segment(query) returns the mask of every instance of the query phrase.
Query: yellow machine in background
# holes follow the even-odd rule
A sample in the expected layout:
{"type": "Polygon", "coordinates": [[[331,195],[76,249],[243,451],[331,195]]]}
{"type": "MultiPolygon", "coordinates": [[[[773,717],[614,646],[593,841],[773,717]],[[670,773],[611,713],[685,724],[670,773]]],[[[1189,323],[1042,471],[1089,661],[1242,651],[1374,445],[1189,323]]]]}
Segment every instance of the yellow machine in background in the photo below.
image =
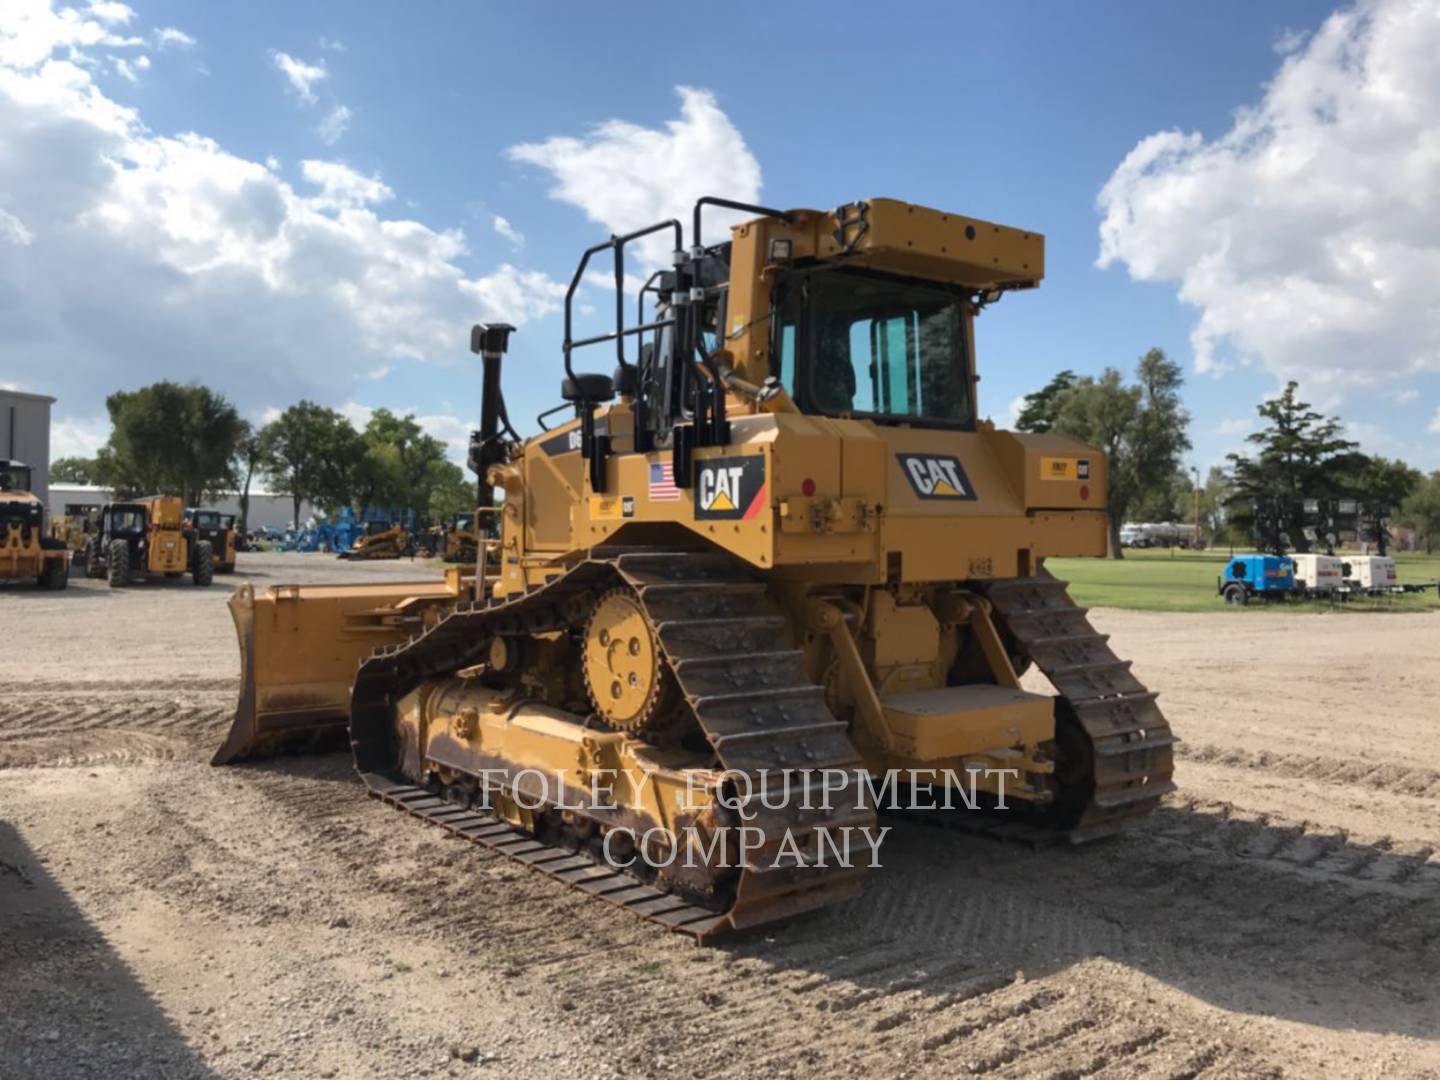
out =
{"type": "Polygon", "coordinates": [[[123,587],[155,576],[178,577],[189,571],[196,586],[208,586],[214,577],[214,551],[209,541],[196,539],[187,527],[182,499],[164,495],[108,504],[101,512],[98,531],[88,541],[85,558],[88,577],[107,578],[111,588],[123,587]]]}
{"type": "Polygon", "coordinates": [[[396,525],[360,536],[349,551],[339,553],[336,558],[349,560],[399,559],[412,549],[408,531],[402,525],[396,525]]]}
{"type": "Polygon", "coordinates": [[[64,542],[47,535],[44,529],[45,507],[32,492],[32,468],[18,461],[0,460],[0,581],[31,580],[44,589],[57,590],[67,588],[70,553],[64,542]]]}
{"type": "Polygon", "coordinates": [[[499,387],[510,326],[475,327],[471,347],[484,358],[482,418],[471,449],[481,512],[500,512],[493,557],[440,583],[240,588],[231,602],[245,661],[241,702],[217,764],[348,731],[358,770],[374,794],[577,887],[697,937],[762,925],[855,895],[863,873],[855,861],[825,857],[836,837],[875,828],[874,781],[912,786],[966,776],[986,811],[949,811],[955,822],[996,832],[1084,841],[1113,833],[1172,791],[1172,735],[1154,700],[1043,566],[1046,557],[1106,554],[1106,457],[1069,437],[1007,433],[980,418],[974,326],[984,308],[1042,279],[1041,235],[887,199],[790,212],[703,198],[686,248],[679,222],[667,222],[591,247],[578,266],[566,301],[563,396],[575,418],[528,440],[514,434],[499,387]],[[612,252],[619,284],[626,245],[655,232],[673,237],[675,267],[651,275],[641,294],[654,308],[626,327],[622,300],[613,331],[576,339],[571,301],[593,255],[612,252]],[[722,244],[699,246],[702,211],[715,204],[753,214],[722,244]],[[576,354],[595,344],[615,349],[614,376],[575,370],[576,354]],[[1033,664],[1051,679],[1054,695],[1022,691],[1018,676],[1033,664]],[[714,853],[743,847],[749,828],[762,840],[736,863],[714,853]]]}
{"type": "Polygon", "coordinates": [[[444,530],[443,541],[439,553],[446,563],[474,563],[477,557],[479,536],[477,515],[470,513],[463,513],[455,516],[448,528],[444,530]]]}

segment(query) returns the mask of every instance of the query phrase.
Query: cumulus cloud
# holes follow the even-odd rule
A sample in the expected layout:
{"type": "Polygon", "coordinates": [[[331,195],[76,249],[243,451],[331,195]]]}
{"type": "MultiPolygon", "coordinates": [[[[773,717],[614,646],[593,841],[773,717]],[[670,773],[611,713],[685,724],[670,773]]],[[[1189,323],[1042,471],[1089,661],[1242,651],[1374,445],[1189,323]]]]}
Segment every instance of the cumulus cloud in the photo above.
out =
{"type": "MultiPolygon", "coordinates": [[[[687,228],[697,198],[707,194],[756,203],[761,189],[761,167],[739,132],[709,91],[679,86],[680,116],[656,130],[617,119],[608,120],[582,136],[554,136],[541,142],[515,145],[506,152],[512,160],[541,167],[552,176],[551,196],[581,209],[589,219],[611,232],[622,233],[669,218],[679,218],[687,228]]],[[[664,233],[644,241],[644,253],[653,265],[668,264],[673,243],[664,233]]],[[[726,227],[736,216],[715,210],[706,215],[707,243],[728,237],[726,227]]]]}
{"type": "Polygon", "coordinates": [[[321,123],[318,129],[318,133],[323,141],[328,145],[334,145],[345,133],[349,128],[352,116],[351,110],[343,104],[337,104],[321,123]]]}
{"type": "Polygon", "coordinates": [[[7,0],[3,16],[0,20],[0,66],[34,66],[42,63],[54,53],[65,52],[74,60],[84,48],[99,46],[115,48],[140,44],[140,39],[117,34],[113,28],[130,20],[134,13],[124,4],[98,4],[82,12],[68,7],[55,10],[49,0],[7,0]]]}
{"type": "Polygon", "coordinates": [[[497,214],[493,220],[493,227],[495,232],[510,242],[514,247],[519,248],[524,246],[525,238],[507,219],[497,214]]]}
{"type": "Polygon", "coordinates": [[[104,393],[161,379],[201,379],[227,394],[250,416],[269,403],[299,399],[342,400],[356,380],[400,358],[434,362],[464,355],[469,323],[503,318],[517,324],[556,310],[565,287],[540,273],[506,265],[483,277],[461,269],[468,253],[464,234],[385,214],[395,194],[383,180],[336,161],[302,161],[296,183],[200,134],[161,135],[146,127],[137,111],[114,102],[97,86],[92,69],[70,57],[72,47],[104,48],[105,23],[69,9],[41,12],[32,4],[25,19],[0,19],[0,243],[0,332],[7,367],[38,373],[35,389],[60,396],[58,415],[101,423],[104,393]]]}
{"type": "Polygon", "coordinates": [[[271,56],[275,66],[285,77],[291,88],[303,103],[313,105],[317,100],[314,90],[314,86],[328,77],[323,60],[316,64],[311,64],[280,51],[274,51],[271,56]]]}
{"type": "Polygon", "coordinates": [[[1283,44],[1289,51],[1258,104],[1238,110],[1232,128],[1215,139],[1172,130],[1149,135],[1122,161],[1101,191],[1100,267],[1122,263],[1137,280],[1177,282],[1179,298],[1200,309],[1191,340],[1199,372],[1222,373],[1235,362],[1261,365],[1279,381],[1294,378],[1314,400],[1334,400],[1349,390],[1377,389],[1424,372],[1440,371],[1440,82],[1440,6],[1412,0],[1363,0],[1331,17],[1304,42],[1291,35],[1283,44]]]}

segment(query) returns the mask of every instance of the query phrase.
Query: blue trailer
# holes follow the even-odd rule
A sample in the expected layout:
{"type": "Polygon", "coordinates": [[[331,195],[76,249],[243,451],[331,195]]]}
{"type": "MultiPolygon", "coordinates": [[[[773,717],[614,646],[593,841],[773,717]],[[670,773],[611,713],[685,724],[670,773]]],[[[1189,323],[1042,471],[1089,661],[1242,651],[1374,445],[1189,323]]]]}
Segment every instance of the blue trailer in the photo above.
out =
{"type": "Polygon", "coordinates": [[[1296,588],[1294,565],[1289,557],[1264,554],[1232,555],[1217,583],[1217,591],[1226,603],[1239,606],[1247,604],[1253,597],[1270,602],[1286,600],[1296,588]]]}

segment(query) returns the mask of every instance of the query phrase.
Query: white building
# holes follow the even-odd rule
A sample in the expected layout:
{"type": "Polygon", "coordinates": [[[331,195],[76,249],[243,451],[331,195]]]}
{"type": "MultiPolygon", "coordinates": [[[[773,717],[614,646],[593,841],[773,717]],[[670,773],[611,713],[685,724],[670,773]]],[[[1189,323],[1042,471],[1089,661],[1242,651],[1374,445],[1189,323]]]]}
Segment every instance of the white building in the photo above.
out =
{"type": "Polygon", "coordinates": [[[33,489],[42,502],[47,502],[48,480],[50,461],[50,430],[52,397],[0,388],[0,458],[22,462],[33,467],[32,480],[33,489]]]}
{"type": "MultiPolygon", "coordinates": [[[[112,500],[112,493],[103,487],[58,482],[50,485],[47,505],[52,516],[84,513],[93,508],[97,508],[112,500]]],[[[293,505],[290,495],[276,494],[251,488],[248,527],[253,530],[263,527],[286,528],[292,523],[293,505]]],[[[204,504],[208,508],[240,516],[239,494],[221,496],[204,504]]],[[[315,512],[309,503],[301,503],[301,525],[315,512]]]]}

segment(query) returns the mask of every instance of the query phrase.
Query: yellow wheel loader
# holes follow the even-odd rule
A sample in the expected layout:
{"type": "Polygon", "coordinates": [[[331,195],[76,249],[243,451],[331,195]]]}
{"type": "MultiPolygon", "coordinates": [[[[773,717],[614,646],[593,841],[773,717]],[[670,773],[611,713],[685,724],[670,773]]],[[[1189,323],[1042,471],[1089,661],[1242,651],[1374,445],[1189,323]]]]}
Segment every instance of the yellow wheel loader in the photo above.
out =
{"type": "Polygon", "coordinates": [[[107,504],[101,512],[98,530],[90,538],[84,553],[87,577],[107,579],[111,588],[120,588],[155,577],[177,578],[189,573],[195,586],[210,586],[214,572],[214,551],[210,541],[197,538],[186,522],[182,499],[172,496],[151,496],[131,501],[107,504]]]}
{"type": "Polygon", "coordinates": [[[599,243],[584,254],[567,293],[561,395],[572,417],[528,439],[514,433],[500,390],[510,326],[475,327],[471,348],[483,357],[482,419],[470,445],[479,512],[500,519],[470,568],[450,567],[443,582],[240,588],[230,602],[244,657],[241,702],[217,764],[347,735],[361,778],[375,796],[602,899],[700,939],[763,925],[855,896],[878,848],[877,810],[898,806],[984,832],[1080,842],[1110,834],[1150,811],[1172,787],[1172,734],[1155,701],[1044,567],[1046,557],[1106,555],[1106,457],[1069,437],[1007,433],[980,419],[974,326],[985,308],[1043,278],[1041,235],[887,199],[850,203],[832,212],[770,209],[706,197],[696,205],[688,249],[678,220],[599,243]],[[592,258],[611,256],[618,293],[613,330],[576,337],[572,300],[592,258]],[[674,262],[645,281],[635,320],[626,322],[625,247],[653,233],[673,237],[674,262]],[[722,244],[700,245],[702,212],[715,205],[751,215],[722,244]],[[576,368],[597,346],[616,351],[613,377],[576,368]],[[1050,678],[1053,695],[1023,691],[1018,676],[1032,664],[1050,678]]]}
{"type": "Polygon", "coordinates": [[[32,468],[18,461],[0,460],[0,581],[21,580],[34,581],[41,589],[60,590],[68,585],[70,551],[63,540],[46,535],[44,528],[45,507],[31,489],[32,468]]]}

